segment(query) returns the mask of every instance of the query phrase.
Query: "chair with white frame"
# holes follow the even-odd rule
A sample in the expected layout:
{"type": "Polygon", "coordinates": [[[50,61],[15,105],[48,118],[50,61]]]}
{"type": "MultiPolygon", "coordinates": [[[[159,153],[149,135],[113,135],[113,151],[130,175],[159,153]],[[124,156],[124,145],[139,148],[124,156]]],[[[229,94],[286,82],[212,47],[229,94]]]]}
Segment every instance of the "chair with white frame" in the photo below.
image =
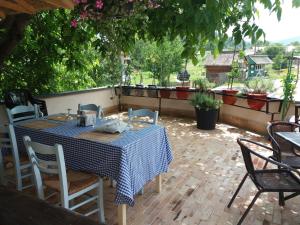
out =
{"type": "Polygon", "coordinates": [[[31,181],[26,185],[23,183],[24,179],[28,179],[32,178],[31,164],[28,159],[27,155],[20,155],[18,151],[17,145],[16,138],[13,125],[10,124],[6,126],[0,126],[0,182],[3,186],[8,182],[16,183],[16,189],[20,191],[33,186],[31,181]],[[16,181],[14,182],[11,178],[7,173],[7,168],[6,168],[9,164],[13,164],[16,181]],[[2,157],[5,150],[10,154],[5,154],[6,156],[2,157]]]}
{"type": "MultiPolygon", "coordinates": [[[[134,121],[138,122],[149,123],[156,125],[158,121],[158,111],[152,111],[148,109],[140,109],[134,110],[131,108],[129,108],[128,111],[128,118],[130,123],[134,121]],[[136,119],[138,117],[147,117],[151,120],[149,121],[148,121],[136,119]]],[[[144,192],[144,188],[142,188],[139,192],[139,194],[143,194],[144,192]]]]}
{"type": "Polygon", "coordinates": [[[43,185],[60,193],[61,205],[65,208],[73,211],[84,205],[93,201],[97,201],[97,208],[83,215],[88,216],[97,212],[101,223],[105,223],[103,196],[103,180],[99,177],[93,174],[89,174],[66,169],[62,145],[57,144],[53,146],[46,145],[31,141],[30,137],[26,136],[23,137],[27,152],[31,162],[34,175],[34,180],[37,192],[37,195],[39,199],[45,200],[44,190],[43,185]],[[97,194],[75,205],[71,205],[74,199],[78,197],[86,194],[92,190],[96,190],[97,194]],[[50,161],[43,159],[43,156],[53,157],[57,160],[50,161]],[[48,175],[42,178],[42,174],[48,175]]]}
{"type": "Polygon", "coordinates": [[[102,107],[100,106],[98,106],[94,104],[88,104],[84,105],[82,104],[78,104],[78,111],[95,111],[96,113],[96,117],[98,118],[102,118],[104,117],[104,113],[102,107]]]}
{"type": "Polygon", "coordinates": [[[38,118],[39,116],[39,110],[37,105],[35,104],[36,105],[27,106],[23,105],[15,106],[14,108],[10,109],[7,108],[6,110],[8,118],[9,123],[12,124],[15,122],[32,119],[38,118]]]}
{"type": "Polygon", "coordinates": [[[157,124],[158,118],[158,111],[152,111],[148,109],[142,109],[134,110],[131,108],[129,108],[128,111],[128,117],[130,122],[136,121],[139,122],[147,122],[153,124],[157,124]],[[149,117],[150,120],[152,120],[152,121],[136,120],[134,119],[137,117],[149,117]]]}

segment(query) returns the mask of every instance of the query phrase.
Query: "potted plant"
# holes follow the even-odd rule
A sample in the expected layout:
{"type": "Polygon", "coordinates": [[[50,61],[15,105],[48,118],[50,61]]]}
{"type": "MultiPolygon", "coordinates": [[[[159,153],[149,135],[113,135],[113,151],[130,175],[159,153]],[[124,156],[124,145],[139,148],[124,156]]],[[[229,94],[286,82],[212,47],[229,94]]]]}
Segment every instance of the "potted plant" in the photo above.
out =
{"type": "Polygon", "coordinates": [[[187,70],[187,63],[188,61],[186,60],[185,68],[184,71],[178,73],[177,78],[179,80],[183,83],[182,84],[181,86],[176,86],[176,91],[176,95],[177,99],[181,99],[183,100],[187,99],[189,94],[188,89],[189,91],[189,86],[184,86],[184,82],[189,81],[190,75],[187,70]]]}
{"type": "Polygon", "coordinates": [[[267,93],[273,90],[273,83],[270,79],[262,77],[255,77],[245,83],[245,84],[247,88],[247,100],[248,106],[252,109],[257,110],[261,110],[261,109],[265,104],[267,97],[267,93]]]}
{"type": "Polygon", "coordinates": [[[227,76],[228,78],[228,88],[222,91],[224,95],[223,94],[222,99],[225,105],[226,104],[233,105],[237,100],[238,99],[234,96],[238,93],[238,90],[232,88],[234,80],[240,77],[240,71],[239,66],[237,61],[233,61],[232,65],[232,69],[230,73],[229,72],[227,76]]]}
{"type": "Polygon", "coordinates": [[[162,88],[161,86],[159,93],[160,91],[160,97],[163,98],[169,98],[171,94],[171,88],[168,88],[169,80],[170,79],[163,79],[162,81],[161,79],[161,84],[162,88]]]}
{"type": "Polygon", "coordinates": [[[292,56],[288,58],[288,68],[287,75],[281,80],[283,88],[283,98],[281,110],[280,112],[282,121],[285,120],[286,117],[292,101],[294,100],[294,96],[295,90],[297,86],[298,80],[298,76],[292,72],[293,58],[294,58],[292,53],[292,56]]]}
{"type": "Polygon", "coordinates": [[[201,93],[197,93],[191,98],[191,103],[195,108],[197,124],[197,128],[199,129],[210,130],[215,129],[216,122],[217,120],[218,110],[223,102],[221,100],[217,100],[210,96],[206,94],[201,93]]]}
{"type": "Polygon", "coordinates": [[[158,96],[157,87],[156,85],[148,85],[147,93],[148,97],[155,98],[159,97],[158,96]]]}
{"type": "Polygon", "coordinates": [[[139,97],[144,96],[144,85],[142,84],[136,84],[135,87],[135,95],[137,96],[141,96],[139,97]]]}
{"type": "Polygon", "coordinates": [[[201,77],[203,78],[199,78],[193,81],[193,87],[198,91],[203,92],[208,90],[209,89],[214,87],[215,85],[215,83],[208,82],[210,81],[205,77],[201,77]]]}

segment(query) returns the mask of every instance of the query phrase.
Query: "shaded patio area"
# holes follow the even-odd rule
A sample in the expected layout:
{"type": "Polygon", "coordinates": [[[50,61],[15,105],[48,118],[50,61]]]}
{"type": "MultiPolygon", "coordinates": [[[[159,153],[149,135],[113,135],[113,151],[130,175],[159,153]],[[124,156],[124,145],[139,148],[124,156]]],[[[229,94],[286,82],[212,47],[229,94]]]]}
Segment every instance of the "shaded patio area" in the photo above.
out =
{"type": "MultiPolygon", "coordinates": [[[[239,147],[236,140],[239,136],[266,143],[266,139],[259,135],[224,124],[218,124],[215,131],[205,131],[197,129],[192,119],[161,116],[159,123],[167,128],[170,141],[172,146],[174,159],[171,164],[169,172],[163,175],[163,188],[160,194],[155,193],[155,183],[151,182],[145,186],[145,194],[136,196],[136,203],[134,207],[129,207],[127,212],[128,224],[134,225],[151,224],[156,225],[163,224],[168,225],[172,224],[201,225],[235,225],[256,192],[255,187],[250,180],[247,180],[231,208],[227,210],[226,206],[245,173],[245,168],[239,147]]],[[[243,224],[267,225],[292,224],[300,224],[299,205],[299,198],[288,200],[285,207],[281,208],[278,204],[278,194],[261,194],[261,196],[245,220],[243,224]]],[[[114,190],[107,181],[105,185],[105,211],[108,224],[116,224],[117,210],[113,202],[114,196],[114,190]]],[[[258,166],[264,165],[262,161],[257,161],[258,166]]]]}

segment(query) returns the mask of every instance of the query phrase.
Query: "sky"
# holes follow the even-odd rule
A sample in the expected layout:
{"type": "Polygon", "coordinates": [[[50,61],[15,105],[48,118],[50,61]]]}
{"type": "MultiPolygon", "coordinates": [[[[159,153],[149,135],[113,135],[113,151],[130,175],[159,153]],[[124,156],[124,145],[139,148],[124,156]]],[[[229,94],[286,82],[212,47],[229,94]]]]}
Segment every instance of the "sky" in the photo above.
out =
{"type": "Polygon", "coordinates": [[[274,42],[277,41],[291,38],[300,36],[300,25],[299,27],[300,19],[300,8],[292,8],[292,0],[285,0],[282,5],[282,14],[281,19],[278,23],[276,13],[270,14],[269,10],[265,10],[262,6],[257,6],[259,12],[259,16],[256,20],[256,24],[264,30],[266,34],[266,40],[274,42]]]}

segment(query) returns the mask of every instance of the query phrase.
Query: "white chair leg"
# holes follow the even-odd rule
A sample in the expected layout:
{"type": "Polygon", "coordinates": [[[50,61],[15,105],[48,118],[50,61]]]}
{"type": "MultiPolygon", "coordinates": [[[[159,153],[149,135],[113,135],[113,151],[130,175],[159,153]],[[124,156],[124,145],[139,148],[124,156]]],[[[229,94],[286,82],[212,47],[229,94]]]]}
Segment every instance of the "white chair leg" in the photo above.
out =
{"type": "Polygon", "coordinates": [[[97,205],[99,210],[98,212],[99,218],[99,222],[105,224],[105,217],[104,210],[103,193],[103,182],[102,178],[99,178],[98,196],[97,205]]]}
{"type": "Polygon", "coordinates": [[[20,170],[21,169],[16,166],[15,167],[16,179],[16,188],[18,191],[22,191],[23,189],[22,181],[22,177],[21,177],[22,175],[20,170]]]}
{"type": "Polygon", "coordinates": [[[139,195],[143,195],[144,193],[144,188],[140,188],[142,189],[138,192],[139,195]]]}

